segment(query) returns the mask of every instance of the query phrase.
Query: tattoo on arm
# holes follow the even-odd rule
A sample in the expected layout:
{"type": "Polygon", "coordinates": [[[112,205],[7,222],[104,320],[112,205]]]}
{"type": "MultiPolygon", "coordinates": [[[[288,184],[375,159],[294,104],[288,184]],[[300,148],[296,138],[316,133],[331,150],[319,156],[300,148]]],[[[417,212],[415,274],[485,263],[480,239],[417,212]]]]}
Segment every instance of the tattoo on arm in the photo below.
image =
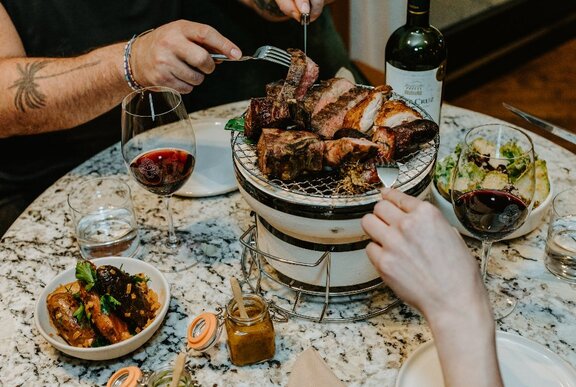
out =
{"type": "Polygon", "coordinates": [[[262,12],[267,13],[273,16],[280,17],[286,16],[281,10],[278,6],[275,0],[253,0],[254,3],[262,12]]]}
{"type": "Polygon", "coordinates": [[[58,76],[85,68],[97,65],[99,61],[94,62],[81,65],[71,69],[58,73],[42,76],[37,76],[37,73],[51,63],[51,61],[45,60],[34,62],[29,62],[23,65],[17,64],[18,73],[22,76],[12,84],[8,89],[16,89],[16,93],[14,99],[14,105],[20,112],[25,112],[27,108],[32,109],[38,109],[46,106],[46,95],[40,91],[40,86],[36,81],[40,79],[45,79],[58,76]]]}

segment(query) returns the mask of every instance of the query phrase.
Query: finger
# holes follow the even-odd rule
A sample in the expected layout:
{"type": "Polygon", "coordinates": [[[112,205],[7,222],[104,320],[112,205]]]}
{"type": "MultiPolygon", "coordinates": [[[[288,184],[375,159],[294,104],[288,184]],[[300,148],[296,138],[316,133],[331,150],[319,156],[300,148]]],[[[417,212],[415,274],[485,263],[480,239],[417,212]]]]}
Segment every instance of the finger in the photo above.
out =
{"type": "Polygon", "coordinates": [[[384,253],[384,251],[382,247],[376,243],[372,242],[370,242],[366,247],[365,251],[373,266],[381,273],[380,266],[380,260],[383,259],[384,253]]]}
{"type": "Polygon", "coordinates": [[[410,212],[416,209],[422,202],[421,200],[409,195],[405,194],[399,190],[388,188],[383,188],[381,191],[383,199],[389,201],[402,210],[406,212],[410,212]]]}
{"type": "MultiPolygon", "coordinates": [[[[299,7],[297,3],[293,0],[276,0],[276,3],[278,7],[285,15],[290,17],[298,21],[300,21],[301,12],[299,7]]],[[[304,0],[300,0],[298,1],[302,1],[304,0]]]]}
{"type": "Polygon", "coordinates": [[[242,55],[241,50],[232,42],[210,26],[204,24],[189,22],[184,24],[183,29],[184,34],[188,40],[201,46],[211,52],[222,53],[232,59],[239,59],[242,55]]]}
{"type": "Polygon", "coordinates": [[[379,218],[373,214],[366,214],[361,220],[361,225],[363,229],[366,233],[373,241],[382,245],[386,245],[386,234],[390,232],[391,228],[379,218]]]}
{"type": "Polygon", "coordinates": [[[325,0],[310,0],[310,21],[315,21],[321,14],[323,10],[325,4],[325,0]]]}
{"type": "Polygon", "coordinates": [[[182,62],[178,61],[171,69],[171,74],[176,78],[192,86],[196,86],[201,84],[205,80],[205,75],[191,67],[182,62]]]}
{"type": "Polygon", "coordinates": [[[374,207],[373,213],[384,222],[389,225],[396,225],[402,221],[406,217],[406,213],[391,202],[387,200],[380,200],[374,207]]]}
{"type": "Polygon", "coordinates": [[[309,0],[297,0],[295,1],[296,7],[299,10],[300,14],[310,14],[311,10],[310,4],[309,0]]]}
{"type": "Polygon", "coordinates": [[[215,61],[211,57],[208,51],[202,47],[195,44],[183,44],[175,48],[176,52],[176,55],[180,61],[187,63],[191,67],[200,72],[204,74],[209,74],[213,72],[215,68],[215,61]]]}

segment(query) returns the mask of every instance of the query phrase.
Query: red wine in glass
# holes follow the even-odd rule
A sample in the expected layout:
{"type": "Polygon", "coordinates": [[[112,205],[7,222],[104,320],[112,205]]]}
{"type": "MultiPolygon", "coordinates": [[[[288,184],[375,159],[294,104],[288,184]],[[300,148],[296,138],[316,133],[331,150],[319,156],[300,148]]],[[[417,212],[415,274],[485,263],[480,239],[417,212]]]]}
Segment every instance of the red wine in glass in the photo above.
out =
{"type": "MultiPolygon", "coordinates": [[[[452,175],[451,195],[454,212],[463,227],[482,242],[480,269],[483,280],[487,281],[487,263],[492,243],[507,237],[523,225],[531,211],[535,184],[534,149],[531,137],[517,128],[499,123],[480,125],[468,131],[461,145],[460,154],[452,175]]],[[[507,316],[514,309],[517,300],[500,292],[487,289],[493,305],[494,314],[497,319],[507,316]]]]}
{"type": "Polygon", "coordinates": [[[467,192],[456,199],[454,203],[454,209],[458,218],[467,230],[482,240],[499,240],[515,231],[523,224],[529,212],[528,208],[524,202],[519,198],[507,192],[499,190],[479,189],[479,190],[467,192]]]}
{"type": "Polygon", "coordinates": [[[130,163],[129,167],[136,180],[149,191],[157,195],[164,196],[171,195],[183,186],[190,176],[194,168],[195,160],[194,156],[184,150],[172,148],[165,148],[148,151],[138,156],[130,163]]]}
{"type": "Polygon", "coordinates": [[[196,159],[196,142],[193,127],[180,95],[176,90],[160,86],[150,86],[127,95],[122,102],[122,134],[121,147],[122,155],[130,173],[139,184],[151,193],[162,197],[166,208],[166,218],[168,225],[168,234],[167,243],[163,245],[167,254],[150,255],[161,271],[179,271],[190,267],[195,263],[180,250],[181,240],[176,234],[171,205],[171,196],[186,183],[193,171],[196,159]]]}

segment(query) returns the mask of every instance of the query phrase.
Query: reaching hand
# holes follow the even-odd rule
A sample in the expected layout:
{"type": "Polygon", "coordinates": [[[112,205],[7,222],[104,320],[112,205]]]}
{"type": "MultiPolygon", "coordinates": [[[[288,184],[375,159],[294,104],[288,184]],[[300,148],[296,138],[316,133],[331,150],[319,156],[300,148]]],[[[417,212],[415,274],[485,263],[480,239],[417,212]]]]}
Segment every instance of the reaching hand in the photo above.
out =
{"type": "Polygon", "coordinates": [[[239,58],[242,54],[239,48],[213,28],[207,25],[183,20],[179,20],[162,26],[136,39],[132,47],[131,64],[134,77],[138,83],[144,86],[156,85],[167,86],[175,89],[182,93],[189,93],[193,87],[202,83],[206,74],[212,73],[215,68],[215,61],[210,57],[210,53],[219,53],[224,54],[231,58],[239,58]]]}
{"type": "Polygon", "coordinates": [[[376,204],[373,213],[365,216],[362,220],[362,226],[372,240],[366,250],[370,259],[381,275],[385,283],[389,285],[401,299],[419,309],[429,321],[434,320],[437,313],[447,314],[459,313],[465,308],[469,308],[471,303],[476,305],[486,303],[487,296],[479,272],[478,266],[463,240],[433,205],[393,189],[384,189],[382,193],[382,200],[376,204]]]}
{"type": "Polygon", "coordinates": [[[268,20],[275,21],[285,20],[288,18],[292,18],[299,22],[300,22],[302,13],[310,13],[310,22],[316,20],[322,12],[325,5],[333,1],[334,0],[239,0],[257,11],[262,17],[268,20]]]}

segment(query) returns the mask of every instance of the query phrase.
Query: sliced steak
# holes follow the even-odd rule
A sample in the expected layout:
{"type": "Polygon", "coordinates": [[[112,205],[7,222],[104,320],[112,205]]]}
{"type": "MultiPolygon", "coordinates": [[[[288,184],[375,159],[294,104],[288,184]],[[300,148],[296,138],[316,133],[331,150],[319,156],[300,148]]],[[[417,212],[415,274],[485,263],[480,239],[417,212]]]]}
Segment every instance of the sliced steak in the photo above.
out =
{"type": "Polygon", "coordinates": [[[373,126],[375,117],[377,113],[380,109],[384,101],[388,99],[391,94],[392,89],[388,86],[380,86],[371,90],[369,95],[363,100],[348,111],[343,122],[343,126],[347,128],[351,128],[359,130],[363,132],[370,132],[373,126]]]}
{"type": "Polygon", "coordinates": [[[338,100],[325,106],[322,110],[312,117],[312,129],[322,137],[326,139],[331,139],[336,131],[342,128],[344,119],[348,111],[370,94],[370,90],[362,87],[356,87],[351,89],[338,98],[338,100]]]}
{"type": "Polygon", "coordinates": [[[351,162],[365,160],[375,156],[378,150],[378,146],[369,140],[361,138],[355,138],[346,137],[335,140],[329,140],[325,141],[325,145],[324,160],[326,164],[331,167],[336,167],[341,165],[345,162],[351,162]]]}
{"type": "Polygon", "coordinates": [[[346,79],[342,78],[332,78],[327,80],[322,81],[318,84],[310,88],[304,99],[304,105],[307,111],[313,116],[330,103],[334,102],[342,95],[356,86],[353,83],[346,79]]]}
{"type": "Polygon", "coordinates": [[[300,77],[297,81],[297,86],[292,97],[299,101],[303,99],[309,89],[317,79],[319,74],[319,66],[304,54],[301,50],[295,49],[289,49],[287,50],[292,56],[292,61],[287,78],[287,80],[291,77],[290,70],[292,67],[296,67],[294,74],[294,78],[296,78],[296,74],[300,74],[301,62],[303,56],[305,64],[304,69],[300,77]]]}
{"type": "Polygon", "coordinates": [[[277,100],[279,103],[288,101],[292,99],[301,100],[303,99],[308,89],[317,79],[319,72],[318,66],[300,50],[296,49],[289,49],[287,50],[291,55],[291,64],[282,88],[278,96],[277,100]]]}
{"type": "Polygon", "coordinates": [[[322,171],[323,166],[324,144],[316,134],[307,131],[285,130],[264,128],[257,145],[258,161],[259,167],[263,174],[269,177],[276,177],[282,180],[292,180],[306,173],[322,171]]]}
{"type": "Polygon", "coordinates": [[[277,99],[277,98],[281,91],[284,84],[284,80],[282,79],[277,81],[269,83],[265,86],[266,93],[266,97],[268,97],[272,99],[277,99]]]}
{"type": "Polygon", "coordinates": [[[377,126],[383,126],[392,127],[422,118],[421,114],[409,106],[404,102],[400,100],[389,100],[383,103],[374,120],[374,124],[377,126]]]}
{"type": "Polygon", "coordinates": [[[259,98],[252,98],[248,109],[244,118],[244,136],[253,140],[257,140],[261,133],[262,127],[274,127],[281,128],[285,127],[290,117],[289,109],[287,104],[277,104],[274,99],[266,97],[259,98]]]}

